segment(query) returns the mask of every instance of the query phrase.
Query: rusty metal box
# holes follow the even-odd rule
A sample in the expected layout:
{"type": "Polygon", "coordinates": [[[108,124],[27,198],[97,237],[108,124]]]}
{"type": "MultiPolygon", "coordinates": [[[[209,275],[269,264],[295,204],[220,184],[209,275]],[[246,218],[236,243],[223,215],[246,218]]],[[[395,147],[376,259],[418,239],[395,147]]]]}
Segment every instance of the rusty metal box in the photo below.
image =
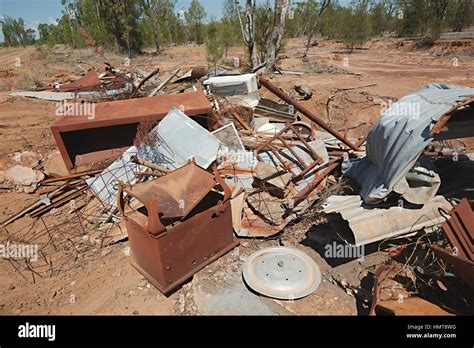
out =
{"type": "Polygon", "coordinates": [[[133,258],[132,265],[160,291],[167,295],[190,278],[197,272],[235,247],[238,243],[233,234],[230,199],[231,191],[216,171],[212,174],[192,162],[156,180],[127,187],[120,185],[118,197],[119,209],[124,216],[133,258]],[[124,212],[125,200],[124,193],[140,202],[144,206],[133,214],[128,216],[124,212]],[[220,186],[224,191],[223,195],[215,189],[220,186]]]}

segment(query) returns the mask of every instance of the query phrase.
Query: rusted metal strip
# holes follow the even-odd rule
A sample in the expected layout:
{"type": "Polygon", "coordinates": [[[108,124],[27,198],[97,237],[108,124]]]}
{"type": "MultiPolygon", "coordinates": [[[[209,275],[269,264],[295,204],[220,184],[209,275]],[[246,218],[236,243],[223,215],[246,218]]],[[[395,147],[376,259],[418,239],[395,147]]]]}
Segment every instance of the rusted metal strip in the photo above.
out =
{"type": "Polygon", "coordinates": [[[452,253],[447,250],[435,245],[432,245],[431,248],[437,257],[441,258],[449,264],[453,266],[455,274],[464,280],[470,287],[474,289],[474,262],[468,260],[462,257],[453,255],[452,253]]]}
{"type": "Polygon", "coordinates": [[[334,161],[330,162],[328,167],[316,175],[313,181],[295,196],[292,200],[292,206],[293,208],[297,206],[306,199],[306,198],[312,191],[316,189],[323,179],[327,176],[340,165],[339,160],[334,161]]]}
{"type": "Polygon", "coordinates": [[[431,131],[430,136],[433,136],[443,131],[445,126],[449,121],[454,112],[461,107],[469,104],[473,102],[474,102],[474,97],[470,97],[472,98],[467,99],[460,103],[454,106],[439,119],[431,131]]]}
{"type": "Polygon", "coordinates": [[[101,85],[101,82],[97,74],[93,69],[79,79],[75,81],[70,83],[64,84],[60,87],[60,92],[81,91],[90,91],[95,89],[101,85]]]}
{"type": "Polygon", "coordinates": [[[273,155],[277,158],[285,169],[292,174],[292,179],[296,180],[304,176],[308,173],[318,164],[322,164],[323,160],[300,135],[293,125],[289,123],[273,137],[256,148],[256,158],[262,161],[260,152],[267,150],[271,151],[273,155]],[[292,131],[302,143],[300,146],[304,145],[305,149],[313,159],[312,163],[308,165],[304,161],[284,138],[284,136],[288,131],[292,131]],[[295,173],[290,166],[287,165],[288,160],[285,160],[274,146],[274,143],[278,139],[290,152],[298,163],[301,170],[301,173],[295,173]]]}
{"type": "Polygon", "coordinates": [[[79,178],[85,176],[90,176],[102,172],[102,170],[91,170],[93,171],[88,171],[72,175],[59,177],[46,179],[41,182],[41,184],[45,184],[44,185],[61,181],[66,181],[79,178]]]}
{"type": "Polygon", "coordinates": [[[259,78],[260,83],[264,86],[270,91],[284,101],[294,106],[296,110],[297,110],[314,122],[322,128],[334,136],[350,148],[355,151],[361,150],[354,144],[337,131],[332,128],[321,119],[315,115],[309,110],[304,106],[289,96],[275,85],[267,78],[261,75],[259,78]]]}
{"type": "Polygon", "coordinates": [[[474,261],[474,212],[472,208],[474,204],[474,201],[470,201],[464,198],[450,213],[451,219],[447,220],[442,226],[443,229],[452,245],[456,248],[459,255],[469,260],[474,261]]]}
{"type": "Polygon", "coordinates": [[[143,79],[136,87],[132,93],[130,98],[133,98],[143,85],[150,79],[154,76],[159,73],[160,69],[161,68],[157,68],[154,70],[143,79]]]}
{"type": "Polygon", "coordinates": [[[378,267],[375,273],[374,278],[374,283],[372,292],[372,296],[371,307],[369,312],[370,317],[375,315],[375,309],[379,300],[381,289],[381,285],[385,279],[386,279],[392,274],[397,271],[400,267],[398,264],[391,262],[390,263],[384,264],[378,267]]]}

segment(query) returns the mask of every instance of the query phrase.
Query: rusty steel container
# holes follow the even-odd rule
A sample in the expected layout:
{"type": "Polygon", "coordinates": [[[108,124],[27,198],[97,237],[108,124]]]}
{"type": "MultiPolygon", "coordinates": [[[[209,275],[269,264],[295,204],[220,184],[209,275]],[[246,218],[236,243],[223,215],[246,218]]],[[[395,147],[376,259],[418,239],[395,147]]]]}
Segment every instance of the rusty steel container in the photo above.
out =
{"type": "Polygon", "coordinates": [[[185,282],[201,269],[219,258],[239,244],[233,233],[230,199],[231,191],[216,171],[212,174],[191,162],[186,165],[156,180],[127,187],[119,186],[118,202],[119,209],[125,219],[132,255],[132,265],[147,279],[166,296],[185,282]],[[124,193],[139,201],[144,207],[126,215],[124,207],[126,203],[124,193]],[[216,185],[224,189],[224,195],[215,190],[216,185]]]}

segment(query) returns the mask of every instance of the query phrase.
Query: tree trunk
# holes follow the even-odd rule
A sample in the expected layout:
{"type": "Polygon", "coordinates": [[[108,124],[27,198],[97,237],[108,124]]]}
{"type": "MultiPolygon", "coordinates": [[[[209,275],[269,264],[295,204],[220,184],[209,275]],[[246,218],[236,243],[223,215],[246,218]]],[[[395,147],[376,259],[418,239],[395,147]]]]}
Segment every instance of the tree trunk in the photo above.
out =
{"type": "Polygon", "coordinates": [[[309,32],[308,36],[307,41],[305,48],[303,56],[303,61],[308,61],[308,56],[309,50],[311,46],[311,42],[315,31],[314,28],[309,32]]]}
{"type": "Polygon", "coordinates": [[[160,42],[159,37],[158,24],[156,23],[156,19],[153,19],[153,30],[154,42],[156,47],[157,53],[158,55],[160,52],[160,42]]]}
{"type": "Polygon", "coordinates": [[[268,45],[266,57],[266,70],[267,74],[273,73],[275,67],[277,55],[280,48],[281,42],[283,37],[286,17],[290,3],[290,0],[275,0],[275,4],[274,25],[273,32],[270,41],[268,45]]]}
{"type": "Polygon", "coordinates": [[[70,4],[69,1],[66,1],[67,11],[68,20],[71,32],[71,36],[72,44],[74,49],[76,48],[76,44],[74,36],[74,32],[72,23],[71,19],[70,15],[71,16],[70,4]]]}
{"type": "Polygon", "coordinates": [[[313,24],[308,27],[310,27],[310,31],[308,35],[308,37],[303,56],[303,61],[308,61],[308,56],[309,50],[311,46],[311,42],[313,37],[316,32],[321,17],[324,12],[330,4],[332,0],[323,0],[320,8],[316,18],[315,19],[313,24]]]}
{"type": "Polygon", "coordinates": [[[254,30],[253,15],[256,4],[252,4],[252,0],[246,0],[245,21],[245,26],[241,17],[240,12],[237,0],[235,3],[242,32],[243,39],[248,51],[250,61],[253,69],[254,68],[261,64],[260,63],[256,46],[254,38],[254,30]]]}

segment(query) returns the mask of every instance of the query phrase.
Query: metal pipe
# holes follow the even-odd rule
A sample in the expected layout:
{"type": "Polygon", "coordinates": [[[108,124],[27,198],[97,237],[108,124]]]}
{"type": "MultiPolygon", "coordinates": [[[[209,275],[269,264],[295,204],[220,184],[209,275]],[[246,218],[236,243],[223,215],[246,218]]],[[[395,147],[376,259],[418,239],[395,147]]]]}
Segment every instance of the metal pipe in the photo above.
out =
{"type": "Polygon", "coordinates": [[[271,92],[284,101],[294,106],[296,110],[297,110],[335,137],[353,150],[356,151],[361,151],[358,147],[347,139],[341,134],[337,131],[333,129],[321,119],[315,115],[309,110],[304,106],[298,102],[281,90],[275,85],[267,78],[261,75],[259,78],[260,83],[264,86],[271,92]]]}

